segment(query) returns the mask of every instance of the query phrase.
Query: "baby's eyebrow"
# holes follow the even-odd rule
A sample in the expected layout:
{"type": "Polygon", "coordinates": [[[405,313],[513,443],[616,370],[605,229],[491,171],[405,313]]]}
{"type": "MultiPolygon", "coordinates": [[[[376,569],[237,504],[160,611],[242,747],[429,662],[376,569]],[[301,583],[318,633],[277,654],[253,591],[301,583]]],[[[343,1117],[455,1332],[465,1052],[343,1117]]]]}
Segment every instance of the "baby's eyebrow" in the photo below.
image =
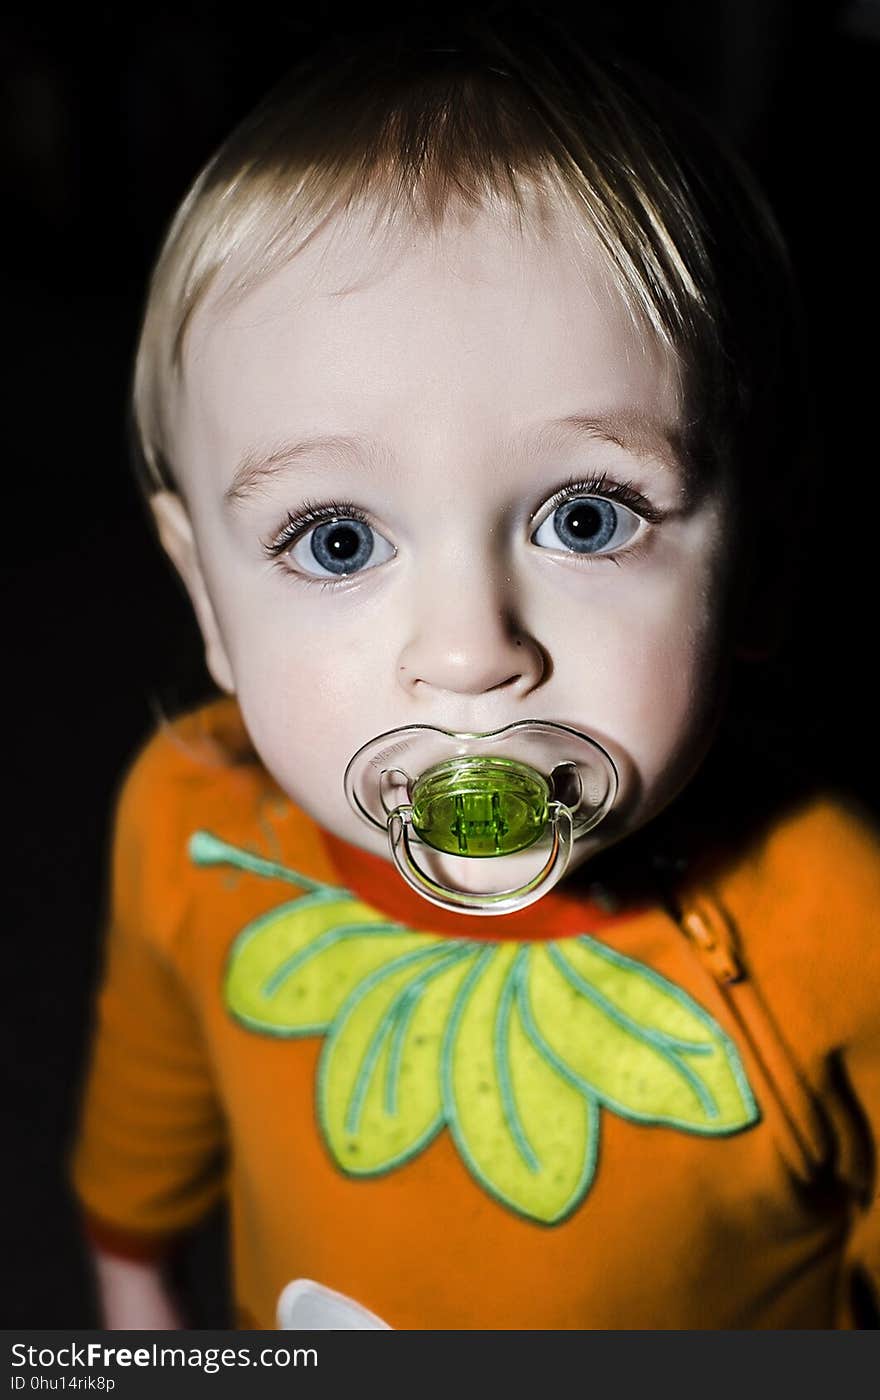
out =
{"type": "Polygon", "coordinates": [[[532,450],[545,451],[562,448],[569,439],[581,437],[611,444],[636,457],[654,459],[681,478],[686,490],[694,486],[695,468],[687,443],[685,425],[665,422],[649,414],[628,410],[617,410],[607,414],[576,413],[548,421],[530,432],[529,437],[532,450]]]}
{"type": "MultiPolygon", "coordinates": [[[[525,431],[524,444],[529,454],[560,450],[573,438],[581,437],[611,444],[635,456],[654,459],[679,476],[686,491],[692,486],[694,474],[681,427],[665,423],[648,415],[626,411],[617,411],[606,415],[577,413],[550,420],[525,431]]],[[[387,454],[376,441],[362,434],[318,434],[265,447],[253,446],[244,453],[224,494],[224,502],[234,509],[265,484],[294,466],[321,455],[374,468],[387,454]]]]}
{"type": "Polygon", "coordinates": [[[224,501],[231,507],[237,506],[273,478],[286,472],[292,466],[320,455],[352,460],[357,459],[363,464],[371,465],[377,457],[377,443],[361,434],[319,434],[292,441],[278,443],[268,448],[256,446],[247,450],[239,462],[229,486],[224,493],[224,501]]]}

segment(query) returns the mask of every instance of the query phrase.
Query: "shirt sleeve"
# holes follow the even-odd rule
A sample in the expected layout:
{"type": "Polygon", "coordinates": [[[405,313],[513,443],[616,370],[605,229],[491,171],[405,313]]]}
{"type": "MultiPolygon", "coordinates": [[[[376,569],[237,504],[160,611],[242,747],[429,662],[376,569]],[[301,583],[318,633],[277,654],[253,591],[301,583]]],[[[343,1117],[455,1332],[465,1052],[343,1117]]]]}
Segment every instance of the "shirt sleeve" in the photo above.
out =
{"type": "Polygon", "coordinates": [[[160,1258],[183,1232],[197,1223],[224,1194],[226,1179],[224,1120],[196,1010],[170,951],[185,902],[181,864],[174,865],[173,800],[157,737],[139,757],[122,788],[114,819],[111,884],[103,969],[96,1000],[93,1039],[68,1171],[88,1238],[106,1252],[135,1259],[160,1258]]]}

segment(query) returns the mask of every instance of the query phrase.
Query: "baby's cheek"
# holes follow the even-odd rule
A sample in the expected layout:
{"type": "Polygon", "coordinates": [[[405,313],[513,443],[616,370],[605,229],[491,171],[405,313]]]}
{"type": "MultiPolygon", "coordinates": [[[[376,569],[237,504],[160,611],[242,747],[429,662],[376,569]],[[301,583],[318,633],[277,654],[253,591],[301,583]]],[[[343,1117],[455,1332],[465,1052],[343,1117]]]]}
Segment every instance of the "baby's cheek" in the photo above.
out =
{"type": "Polygon", "coordinates": [[[262,759],[281,786],[303,805],[323,790],[341,791],[341,775],[354,750],[382,726],[375,711],[377,649],[364,654],[360,640],[346,636],[344,628],[301,627],[278,615],[263,623],[254,623],[237,648],[235,663],[238,700],[248,728],[262,759]]]}
{"type": "Polygon", "coordinates": [[[674,734],[697,708],[708,679],[700,670],[700,652],[693,634],[682,629],[665,635],[649,634],[636,638],[623,662],[630,683],[622,685],[621,716],[633,725],[633,734],[646,738],[652,735],[674,734]]]}
{"type": "Polygon", "coordinates": [[[631,755],[646,786],[682,762],[702,740],[717,690],[716,645],[711,600],[698,575],[676,579],[658,579],[655,588],[642,592],[638,606],[628,611],[626,624],[615,630],[609,641],[609,656],[603,679],[602,709],[607,717],[607,732],[631,755]]]}

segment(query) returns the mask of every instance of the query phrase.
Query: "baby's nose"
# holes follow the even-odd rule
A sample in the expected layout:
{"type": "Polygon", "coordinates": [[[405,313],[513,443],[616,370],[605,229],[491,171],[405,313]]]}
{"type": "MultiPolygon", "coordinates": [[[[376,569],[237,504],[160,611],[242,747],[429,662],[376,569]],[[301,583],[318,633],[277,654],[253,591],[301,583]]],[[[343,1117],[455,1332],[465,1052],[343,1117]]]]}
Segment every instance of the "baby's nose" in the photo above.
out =
{"type": "Polygon", "coordinates": [[[526,695],[540,683],[545,671],[545,655],[538,643],[519,622],[498,588],[485,578],[475,587],[462,586],[463,579],[451,590],[436,585],[423,600],[413,623],[413,630],[398,658],[398,679],[406,691],[417,692],[427,689],[459,695],[476,696],[505,689],[515,696],[526,695]]]}

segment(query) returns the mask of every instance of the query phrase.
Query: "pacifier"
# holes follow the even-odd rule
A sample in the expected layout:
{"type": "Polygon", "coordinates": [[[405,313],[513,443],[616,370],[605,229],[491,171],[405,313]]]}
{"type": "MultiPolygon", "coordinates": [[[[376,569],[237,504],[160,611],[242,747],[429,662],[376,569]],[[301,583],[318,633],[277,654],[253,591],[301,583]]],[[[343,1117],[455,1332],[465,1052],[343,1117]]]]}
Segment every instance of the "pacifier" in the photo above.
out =
{"type": "Polygon", "coordinates": [[[564,875],[574,842],[596,827],[606,816],[618,795],[618,773],[612,758],[598,742],[573,728],[548,721],[526,720],[486,733],[459,733],[421,724],[384,732],[360,748],[348,763],[344,777],[345,794],[354,811],[369,825],[386,832],[396,870],[411,888],[438,907],[474,914],[504,914],[530,905],[550,890],[564,875]],[[484,891],[468,890],[468,862],[491,861],[497,863],[499,887],[484,891]],[[535,870],[510,888],[503,885],[506,862],[534,848],[535,870]]]}

